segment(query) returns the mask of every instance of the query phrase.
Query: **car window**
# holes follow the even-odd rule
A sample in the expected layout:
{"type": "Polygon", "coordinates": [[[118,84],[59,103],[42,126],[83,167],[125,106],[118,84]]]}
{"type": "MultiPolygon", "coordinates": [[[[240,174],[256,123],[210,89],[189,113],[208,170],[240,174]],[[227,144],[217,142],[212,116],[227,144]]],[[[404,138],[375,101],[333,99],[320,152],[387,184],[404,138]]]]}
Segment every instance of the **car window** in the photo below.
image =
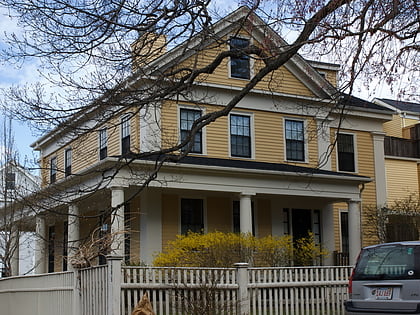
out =
{"type": "Polygon", "coordinates": [[[420,274],[416,265],[416,261],[415,256],[419,256],[419,250],[417,246],[393,245],[384,245],[363,250],[355,269],[354,280],[393,279],[420,279],[420,274]]]}

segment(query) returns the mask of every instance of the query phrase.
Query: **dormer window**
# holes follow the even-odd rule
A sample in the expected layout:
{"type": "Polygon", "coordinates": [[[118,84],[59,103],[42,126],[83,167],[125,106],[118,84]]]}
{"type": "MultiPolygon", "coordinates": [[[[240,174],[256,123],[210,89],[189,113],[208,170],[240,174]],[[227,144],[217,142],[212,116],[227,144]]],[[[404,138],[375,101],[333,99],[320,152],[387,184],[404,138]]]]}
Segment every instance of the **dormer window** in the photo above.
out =
{"type": "Polygon", "coordinates": [[[248,39],[234,37],[230,39],[230,50],[236,52],[240,53],[240,55],[235,57],[230,57],[230,76],[233,78],[250,79],[250,60],[249,56],[241,52],[249,46],[249,39],[248,39]]]}

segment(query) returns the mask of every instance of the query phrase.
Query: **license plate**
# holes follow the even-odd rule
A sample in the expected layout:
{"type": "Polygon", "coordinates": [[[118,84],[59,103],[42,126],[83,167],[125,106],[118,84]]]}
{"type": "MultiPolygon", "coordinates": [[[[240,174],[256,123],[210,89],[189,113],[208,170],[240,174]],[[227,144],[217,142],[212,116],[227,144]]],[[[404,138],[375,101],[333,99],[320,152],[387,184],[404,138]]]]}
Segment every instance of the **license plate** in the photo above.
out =
{"type": "Polygon", "coordinates": [[[374,294],[376,299],[379,300],[388,300],[392,299],[392,296],[393,290],[394,289],[385,287],[383,288],[378,288],[374,289],[374,294]]]}

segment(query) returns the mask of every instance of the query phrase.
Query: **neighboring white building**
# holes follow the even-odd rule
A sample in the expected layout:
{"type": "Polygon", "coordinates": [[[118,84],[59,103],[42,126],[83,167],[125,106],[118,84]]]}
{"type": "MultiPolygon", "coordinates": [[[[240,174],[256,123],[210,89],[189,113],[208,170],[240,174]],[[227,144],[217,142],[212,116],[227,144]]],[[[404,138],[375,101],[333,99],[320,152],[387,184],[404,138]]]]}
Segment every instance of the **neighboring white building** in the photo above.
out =
{"type": "MultiPolygon", "coordinates": [[[[39,178],[35,176],[22,166],[15,162],[10,162],[0,167],[0,211],[3,211],[4,206],[9,203],[14,202],[15,200],[32,193],[39,189],[39,178]]],[[[19,262],[17,274],[25,274],[32,273],[34,266],[34,248],[35,236],[33,232],[20,232],[19,239],[19,249],[18,262],[19,262]]],[[[3,264],[0,260],[0,270],[3,271],[3,264]]],[[[5,238],[0,237],[0,242],[4,242],[5,238]]],[[[5,247],[0,244],[0,252],[5,247]]],[[[5,222],[0,222],[3,226],[5,222]]],[[[2,274],[0,271],[0,278],[2,274]]]]}

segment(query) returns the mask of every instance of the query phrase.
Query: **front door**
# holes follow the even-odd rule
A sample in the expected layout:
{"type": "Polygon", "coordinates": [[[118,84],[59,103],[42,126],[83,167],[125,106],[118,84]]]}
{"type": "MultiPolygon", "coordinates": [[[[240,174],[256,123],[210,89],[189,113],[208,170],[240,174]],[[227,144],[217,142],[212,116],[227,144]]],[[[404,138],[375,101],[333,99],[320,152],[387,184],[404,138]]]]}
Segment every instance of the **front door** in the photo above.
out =
{"type": "Polygon", "coordinates": [[[312,229],[312,211],[308,209],[293,209],[292,212],[292,225],[293,237],[294,241],[295,241],[301,238],[307,237],[310,231],[311,233],[312,229]]]}

